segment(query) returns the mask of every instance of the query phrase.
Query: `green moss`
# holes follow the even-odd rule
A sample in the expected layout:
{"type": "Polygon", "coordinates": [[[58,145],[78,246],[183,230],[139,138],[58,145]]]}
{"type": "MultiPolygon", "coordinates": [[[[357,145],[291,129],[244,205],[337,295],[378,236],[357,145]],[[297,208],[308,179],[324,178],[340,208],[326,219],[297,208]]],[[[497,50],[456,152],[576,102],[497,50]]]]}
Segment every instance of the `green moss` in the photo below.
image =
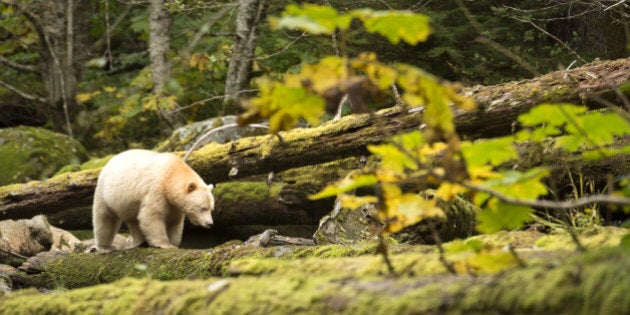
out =
{"type": "MultiPolygon", "coordinates": [[[[1,297],[0,313],[23,314],[136,314],[140,313],[217,314],[312,314],[335,313],[360,314],[547,314],[624,314],[630,312],[630,283],[623,276],[630,268],[630,253],[620,248],[607,248],[571,256],[559,255],[540,264],[533,264],[525,268],[515,268],[496,275],[477,276],[440,274],[432,275],[409,273],[401,277],[389,277],[365,266],[376,265],[379,257],[373,256],[339,258],[336,264],[350,266],[344,271],[321,270],[321,258],[286,260],[268,257],[265,264],[240,259],[234,266],[250,272],[239,272],[239,277],[221,279],[164,281],[145,279],[123,279],[113,283],[80,289],[41,294],[34,290],[28,290],[1,297]],[[368,264],[360,264],[364,260],[370,260],[368,264]]],[[[415,254],[417,263],[425,261],[427,257],[415,254]]]]}
{"type": "MultiPolygon", "coordinates": [[[[627,229],[610,226],[606,227],[599,227],[584,231],[578,235],[578,239],[583,246],[589,248],[615,246],[619,245],[622,237],[628,233],[627,229]]],[[[537,240],[534,245],[540,248],[550,250],[560,249],[573,250],[577,247],[576,246],[569,233],[564,230],[557,230],[552,234],[544,236],[537,240]]]]}
{"type": "Polygon", "coordinates": [[[221,196],[221,200],[225,200],[238,201],[239,199],[256,200],[264,200],[270,196],[277,196],[283,185],[278,183],[273,183],[270,188],[266,183],[261,181],[262,182],[229,182],[218,184],[215,189],[215,196],[221,196]]]}
{"type": "Polygon", "coordinates": [[[33,179],[45,179],[51,176],[62,167],[69,164],[78,165],[86,158],[86,151],[79,142],[64,135],[55,133],[41,128],[19,126],[12,128],[0,129],[0,185],[4,185],[17,182],[22,182],[33,179]]]}

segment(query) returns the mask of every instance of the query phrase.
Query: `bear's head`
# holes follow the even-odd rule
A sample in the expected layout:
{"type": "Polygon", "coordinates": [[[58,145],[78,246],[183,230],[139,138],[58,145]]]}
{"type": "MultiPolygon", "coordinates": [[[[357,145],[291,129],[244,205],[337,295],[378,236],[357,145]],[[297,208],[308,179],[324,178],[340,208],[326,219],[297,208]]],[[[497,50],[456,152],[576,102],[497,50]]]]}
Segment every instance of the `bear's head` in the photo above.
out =
{"type": "Polygon", "coordinates": [[[179,209],[184,212],[190,221],[195,225],[206,228],[210,228],[213,224],[212,213],[215,203],[212,191],[213,189],[213,185],[207,185],[201,181],[199,182],[192,181],[186,184],[184,198],[178,198],[175,202],[179,209]]]}

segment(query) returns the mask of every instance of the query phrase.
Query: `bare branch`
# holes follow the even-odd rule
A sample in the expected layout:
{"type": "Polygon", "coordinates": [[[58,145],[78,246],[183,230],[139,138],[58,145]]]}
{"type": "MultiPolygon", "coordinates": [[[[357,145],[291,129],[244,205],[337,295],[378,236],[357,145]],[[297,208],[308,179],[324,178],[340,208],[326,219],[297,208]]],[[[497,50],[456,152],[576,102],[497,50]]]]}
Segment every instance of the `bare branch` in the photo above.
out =
{"type": "Polygon", "coordinates": [[[190,41],[187,47],[184,52],[184,55],[188,55],[201,39],[220,18],[229,10],[235,8],[238,4],[230,4],[222,7],[219,11],[212,15],[208,21],[201,26],[190,41]]]}
{"type": "Polygon", "coordinates": [[[10,60],[2,56],[0,56],[0,64],[1,64],[19,71],[30,72],[38,72],[39,70],[40,69],[36,66],[32,65],[21,64],[13,62],[10,60]]]}
{"type": "Polygon", "coordinates": [[[47,99],[36,95],[30,94],[27,93],[5,82],[0,80],[0,85],[3,86],[8,89],[24,98],[28,100],[35,101],[41,103],[48,103],[47,99]]]}
{"type": "Polygon", "coordinates": [[[600,203],[622,205],[630,205],[630,198],[612,195],[593,195],[572,200],[560,201],[538,200],[526,200],[512,197],[495,190],[480,186],[471,184],[467,182],[462,182],[461,185],[472,190],[487,193],[495,197],[504,202],[516,205],[520,205],[539,208],[566,209],[575,209],[594,204],[600,203]]]}

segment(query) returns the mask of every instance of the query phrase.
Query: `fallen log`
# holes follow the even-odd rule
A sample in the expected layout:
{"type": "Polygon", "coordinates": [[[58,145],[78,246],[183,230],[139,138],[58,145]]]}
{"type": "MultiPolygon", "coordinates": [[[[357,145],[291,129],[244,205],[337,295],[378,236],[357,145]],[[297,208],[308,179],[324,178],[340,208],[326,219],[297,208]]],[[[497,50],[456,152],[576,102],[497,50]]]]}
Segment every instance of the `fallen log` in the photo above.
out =
{"type": "MultiPolygon", "coordinates": [[[[284,141],[272,136],[252,137],[222,145],[212,144],[207,145],[192,154],[187,162],[207,181],[213,183],[219,183],[234,179],[287,170],[309,165],[313,165],[367,154],[366,145],[381,143],[390,135],[415,129],[420,124],[421,112],[409,113],[393,108],[370,115],[351,115],[315,128],[295,129],[282,133],[284,141]]],[[[630,58],[613,61],[602,62],[576,69],[554,72],[534,79],[487,87],[474,87],[462,91],[475,99],[479,108],[476,112],[456,111],[455,121],[458,130],[465,138],[474,138],[510,134],[518,115],[543,102],[565,102],[582,103],[596,108],[602,105],[587,100],[595,96],[616,102],[615,90],[630,80],[630,58]]],[[[70,208],[90,205],[98,170],[89,170],[81,172],[63,174],[43,182],[35,182],[0,187],[0,219],[11,218],[27,218],[40,213],[53,213],[70,208]]]]}
{"type": "MultiPolygon", "coordinates": [[[[83,289],[54,291],[44,295],[35,290],[24,290],[0,298],[0,313],[61,313],[79,309],[83,312],[110,311],[114,313],[153,313],[158,312],[196,314],[217,313],[257,313],[271,310],[278,313],[398,313],[409,314],[459,313],[484,314],[592,313],[623,314],[630,308],[630,300],[626,298],[630,283],[619,278],[630,266],[630,253],[622,247],[596,248],[584,253],[563,250],[553,251],[526,249],[518,252],[527,265],[519,268],[514,264],[498,273],[494,264],[505,264],[509,253],[499,254],[502,259],[491,264],[486,256],[487,270],[474,269],[475,263],[462,266],[463,274],[449,274],[441,264],[435,249],[424,246],[392,246],[390,258],[400,276],[392,277],[386,275],[382,257],[368,254],[374,250],[373,246],[334,246],[312,247],[293,246],[266,248],[234,246],[207,251],[138,249],[103,255],[89,254],[52,255],[47,265],[40,266],[44,273],[33,275],[21,275],[13,278],[14,283],[29,279],[48,288],[83,289]]],[[[526,248],[545,235],[531,232],[515,232],[503,236],[526,248]]],[[[456,251],[449,259],[454,262],[469,256],[456,251]]]]}

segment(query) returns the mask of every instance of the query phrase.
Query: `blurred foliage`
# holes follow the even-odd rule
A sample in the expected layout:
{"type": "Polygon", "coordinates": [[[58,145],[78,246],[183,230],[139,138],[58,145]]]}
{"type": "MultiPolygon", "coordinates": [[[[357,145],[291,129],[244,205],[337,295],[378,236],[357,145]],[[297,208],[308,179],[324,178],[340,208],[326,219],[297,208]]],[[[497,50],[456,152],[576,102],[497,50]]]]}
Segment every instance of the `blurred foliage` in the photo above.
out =
{"type": "MultiPolygon", "coordinates": [[[[455,130],[452,106],[465,110],[475,109],[475,103],[470,99],[456,93],[454,87],[413,66],[399,63],[392,65],[378,61],[375,54],[362,54],[354,58],[329,56],[315,63],[304,65],[299,73],[285,75],[282,79],[264,78],[259,80],[260,94],[251,100],[248,111],[239,117],[241,125],[262,118],[268,118],[273,133],[293,128],[300,118],[316,124],[326,111],[334,111],[342,95],[348,95],[356,109],[366,112],[365,100],[389,91],[392,85],[401,87],[401,98],[407,107],[423,106],[422,129],[398,135],[392,135],[387,143],[368,146],[368,150],[382,162],[376,166],[356,172],[310,197],[316,199],[338,195],[343,207],[353,209],[368,203],[376,204],[379,218],[384,224],[381,234],[395,233],[426,218],[443,215],[443,211],[436,204],[437,198],[448,201],[461,194],[468,194],[476,205],[482,209],[477,216],[479,232],[494,233],[503,229],[518,229],[531,219],[532,209],[530,203],[550,194],[543,180],[551,174],[546,167],[517,170],[505,168],[506,162],[517,158],[516,142],[540,142],[555,136],[555,148],[594,159],[627,152],[630,146],[614,147],[616,138],[630,135],[630,123],[616,112],[587,111],[586,107],[567,104],[541,104],[518,118],[524,129],[513,135],[477,141],[461,141],[455,130]],[[361,187],[373,187],[374,195],[354,196],[355,190],[361,187]],[[436,198],[429,199],[418,193],[429,187],[436,187],[436,198]]],[[[427,17],[393,10],[379,11],[360,9],[340,13],[328,7],[305,4],[288,6],[279,18],[272,19],[270,24],[280,29],[288,28],[321,35],[329,35],[336,32],[345,37],[354,21],[359,20],[366,25],[380,25],[368,29],[385,37],[393,44],[403,40],[409,43],[425,40],[431,31],[427,17]]]]}

